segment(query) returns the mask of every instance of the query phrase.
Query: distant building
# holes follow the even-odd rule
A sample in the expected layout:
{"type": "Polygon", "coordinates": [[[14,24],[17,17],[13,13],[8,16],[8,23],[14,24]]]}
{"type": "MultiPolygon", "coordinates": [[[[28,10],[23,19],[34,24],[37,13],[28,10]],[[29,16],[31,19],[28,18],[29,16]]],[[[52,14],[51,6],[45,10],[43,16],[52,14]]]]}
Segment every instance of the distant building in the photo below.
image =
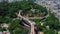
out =
{"type": "Polygon", "coordinates": [[[24,1],[22,0],[8,0],[8,2],[13,2],[20,1],[24,1]]]}
{"type": "Polygon", "coordinates": [[[2,34],[2,31],[0,31],[0,34],[2,34]]]}
{"type": "Polygon", "coordinates": [[[3,2],[3,0],[0,0],[0,2],[3,2]]]}
{"type": "Polygon", "coordinates": [[[7,1],[7,2],[11,2],[22,1],[26,1],[33,2],[37,0],[0,0],[0,2],[7,1]]]}
{"type": "Polygon", "coordinates": [[[24,1],[22,0],[0,0],[0,2],[6,1],[9,2],[13,2],[20,1],[24,1]]]}

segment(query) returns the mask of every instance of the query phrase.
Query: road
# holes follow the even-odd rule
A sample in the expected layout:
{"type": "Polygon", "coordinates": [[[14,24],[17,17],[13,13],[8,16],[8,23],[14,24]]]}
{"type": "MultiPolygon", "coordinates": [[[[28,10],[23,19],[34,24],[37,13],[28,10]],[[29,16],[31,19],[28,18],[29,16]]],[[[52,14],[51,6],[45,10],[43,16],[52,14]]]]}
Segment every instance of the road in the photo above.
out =
{"type": "Polygon", "coordinates": [[[20,9],[18,16],[19,17],[23,19],[26,23],[30,24],[31,28],[29,29],[31,29],[30,34],[35,34],[34,28],[36,27],[34,27],[35,23],[33,22],[32,22],[26,18],[21,16],[20,13],[21,15],[21,11],[20,9]]]}
{"type": "MultiPolygon", "coordinates": [[[[30,29],[30,34],[35,34],[35,29],[34,31],[35,27],[35,22],[33,22],[22,16],[21,15],[21,11],[23,10],[20,10],[18,16],[18,17],[22,19],[28,24],[31,26],[30,29]]],[[[50,15],[48,13],[44,18],[46,18],[50,15]]],[[[43,19],[43,18],[42,17],[42,19],[43,19]]]]}

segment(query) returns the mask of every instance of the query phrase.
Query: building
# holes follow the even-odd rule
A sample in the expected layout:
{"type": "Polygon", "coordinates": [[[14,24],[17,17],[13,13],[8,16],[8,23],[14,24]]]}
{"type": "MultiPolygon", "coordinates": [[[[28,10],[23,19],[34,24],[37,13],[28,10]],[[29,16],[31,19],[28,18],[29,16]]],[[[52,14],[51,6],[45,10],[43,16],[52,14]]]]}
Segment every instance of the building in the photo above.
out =
{"type": "Polygon", "coordinates": [[[2,31],[0,31],[0,34],[2,34],[2,31]]]}
{"type": "Polygon", "coordinates": [[[0,0],[0,2],[3,2],[3,0],[0,0]]]}
{"type": "Polygon", "coordinates": [[[0,2],[7,1],[7,2],[11,2],[22,1],[26,1],[33,2],[37,0],[0,0],[0,2]]]}
{"type": "Polygon", "coordinates": [[[50,13],[54,13],[55,14],[55,18],[56,16],[60,21],[60,0],[36,0],[36,3],[43,6],[44,7],[45,7],[49,10],[52,12],[50,13]]]}

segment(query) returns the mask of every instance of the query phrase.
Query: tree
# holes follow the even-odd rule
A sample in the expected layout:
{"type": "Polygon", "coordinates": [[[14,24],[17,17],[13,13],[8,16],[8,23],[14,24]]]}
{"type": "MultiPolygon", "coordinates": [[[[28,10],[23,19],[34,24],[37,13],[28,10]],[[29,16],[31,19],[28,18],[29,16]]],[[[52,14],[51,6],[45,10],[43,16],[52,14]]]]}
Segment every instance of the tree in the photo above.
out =
{"type": "Polygon", "coordinates": [[[59,30],[59,27],[58,27],[60,23],[59,21],[55,16],[55,15],[50,13],[48,18],[46,19],[46,23],[44,23],[50,26],[50,28],[54,29],[59,30]]]}
{"type": "Polygon", "coordinates": [[[8,8],[7,7],[8,3],[6,2],[2,2],[4,3],[0,3],[0,16],[6,17],[4,16],[6,16],[8,12],[7,13],[8,8]]]}
{"type": "Polygon", "coordinates": [[[18,20],[11,21],[8,29],[9,29],[11,34],[24,34],[28,32],[28,30],[22,29],[19,23],[20,23],[20,20],[16,19],[18,20]]]}
{"type": "Polygon", "coordinates": [[[16,29],[12,32],[15,34],[25,34],[29,31],[27,30],[25,30],[20,28],[14,28],[16,29]]]}
{"type": "Polygon", "coordinates": [[[44,29],[43,33],[44,31],[44,34],[55,34],[54,30],[51,29],[49,30],[44,29]]]}

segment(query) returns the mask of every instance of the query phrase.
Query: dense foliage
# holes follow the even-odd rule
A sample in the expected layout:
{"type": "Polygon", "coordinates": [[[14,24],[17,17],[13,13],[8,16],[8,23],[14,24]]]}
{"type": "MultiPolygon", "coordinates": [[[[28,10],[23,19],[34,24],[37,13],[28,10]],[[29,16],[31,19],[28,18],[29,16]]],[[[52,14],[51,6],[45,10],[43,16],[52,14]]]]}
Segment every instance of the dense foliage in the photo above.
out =
{"type": "Polygon", "coordinates": [[[10,34],[25,34],[29,31],[28,30],[21,28],[20,23],[19,25],[20,21],[21,20],[16,19],[16,20],[10,22],[10,24],[8,28],[10,32],[10,34]]]}
{"type": "MultiPolygon", "coordinates": [[[[39,12],[35,12],[35,16],[36,14],[37,13],[42,16],[45,16],[47,13],[47,9],[41,6],[36,4],[37,3],[32,3],[24,1],[25,2],[13,2],[15,3],[11,2],[13,3],[8,3],[6,2],[0,3],[0,23],[9,23],[10,24],[8,29],[9,29],[11,34],[26,34],[28,31],[22,28],[21,29],[19,22],[20,24],[20,20],[12,20],[15,18],[17,18],[16,12],[17,14],[18,10],[22,10],[22,13],[24,13],[23,16],[25,14],[29,11],[33,8],[34,9],[39,10],[39,12]]],[[[46,20],[42,19],[31,19],[33,20],[29,19],[32,21],[36,22],[36,26],[35,24],[37,30],[40,31],[42,31],[46,34],[56,34],[54,33],[55,31],[53,30],[58,30],[56,31],[60,30],[60,23],[58,19],[54,16],[55,15],[50,13],[48,17],[47,16],[46,20]],[[48,26],[49,26],[49,30],[45,27],[48,26]],[[42,27],[41,23],[44,23],[42,27]],[[43,20],[44,20],[44,21],[43,22],[43,20]]],[[[4,30],[1,26],[0,29],[0,31],[6,30],[5,29],[4,30]]],[[[29,14],[31,12],[28,13],[29,14]]]]}
{"type": "Polygon", "coordinates": [[[56,18],[54,14],[51,13],[49,13],[49,16],[47,18],[45,18],[45,20],[44,19],[42,20],[42,19],[30,19],[31,21],[34,21],[37,24],[35,26],[36,26],[36,28],[38,31],[43,31],[45,34],[57,34],[58,31],[60,31],[60,23],[59,20],[56,18]],[[40,24],[43,23],[43,25],[40,24]],[[47,26],[49,26],[48,29],[47,26]],[[44,20],[44,21],[43,21],[44,20]]]}
{"type": "Polygon", "coordinates": [[[45,16],[46,13],[47,15],[47,10],[43,7],[39,5],[35,4],[37,3],[31,3],[26,1],[24,2],[15,2],[11,3],[3,2],[5,3],[0,3],[0,16],[4,16],[3,17],[7,16],[12,18],[16,18],[17,16],[16,17],[16,12],[18,12],[18,10],[22,10],[23,14],[30,13],[31,11],[29,10],[33,9],[31,8],[36,9],[35,16],[37,13],[39,17],[39,15],[43,16],[41,15],[45,16]],[[36,11],[39,10],[39,12],[36,11]],[[41,14],[40,15],[40,13],[41,13],[41,14]]]}
{"type": "Polygon", "coordinates": [[[46,25],[49,25],[50,27],[50,28],[58,30],[60,30],[60,23],[58,19],[56,18],[54,14],[50,13],[46,20],[46,25]]]}

